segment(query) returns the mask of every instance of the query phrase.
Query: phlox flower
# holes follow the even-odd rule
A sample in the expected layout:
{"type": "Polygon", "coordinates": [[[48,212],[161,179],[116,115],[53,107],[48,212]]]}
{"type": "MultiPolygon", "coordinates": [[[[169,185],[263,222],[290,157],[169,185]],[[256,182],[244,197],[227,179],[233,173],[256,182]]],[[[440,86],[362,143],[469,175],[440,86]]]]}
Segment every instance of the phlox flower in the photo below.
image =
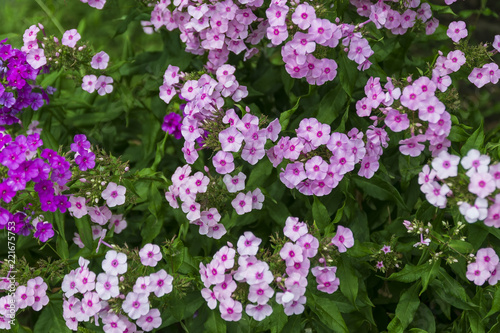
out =
{"type": "Polygon", "coordinates": [[[155,309],[152,309],[147,313],[139,318],[136,322],[139,327],[141,327],[142,330],[146,332],[152,331],[153,329],[157,328],[161,325],[162,321],[160,313],[158,309],[154,308],[155,309]]]}
{"type": "Polygon", "coordinates": [[[473,174],[470,179],[470,182],[468,188],[471,193],[476,194],[480,198],[485,198],[496,190],[496,185],[494,179],[492,175],[488,173],[478,173],[473,174]]]}
{"type": "Polygon", "coordinates": [[[242,313],[242,304],[238,301],[233,300],[235,299],[230,298],[222,301],[221,302],[219,306],[219,311],[220,309],[222,319],[226,320],[227,321],[237,321],[241,319],[242,313]]]}
{"type": "Polygon", "coordinates": [[[139,293],[129,292],[126,297],[122,305],[122,308],[126,314],[127,313],[130,318],[135,320],[142,316],[147,314],[150,310],[149,305],[148,295],[144,293],[139,293]]]}
{"type": "Polygon", "coordinates": [[[301,262],[304,260],[303,255],[302,247],[300,245],[294,244],[290,242],[286,242],[280,252],[280,257],[284,260],[285,260],[287,266],[293,265],[296,262],[301,262]]]}
{"type": "Polygon", "coordinates": [[[127,256],[123,253],[119,253],[113,250],[111,250],[106,253],[105,259],[102,262],[102,267],[105,272],[111,275],[115,276],[119,274],[124,274],[127,270],[127,256]]]}
{"type": "Polygon", "coordinates": [[[95,90],[97,80],[97,76],[93,75],[85,75],[82,80],[82,89],[89,93],[90,94],[94,92],[95,90]]]}
{"type": "Polygon", "coordinates": [[[97,277],[96,285],[95,290],[101,299],[106,300],[113,298],[119,295],[118,278],[117,276],[111,275],[104,273],[100,273],[97,277]]]}
{"type": "Polygon", "coordinates": [[[433,169],[436,171],[436,175],[441,179],[445,179],[449,177],[456,177],[458,170],[458,164],[460,160],[459,156],[451,155],[447,151],[442,151],[437,157],[433,159],[432,164],[433,169]]]}
{"type": "Polygon", "coordinates": [[[241,192],[236,196],[236,198],[232,200],[231,204],[235,210],[238,215],[242,215],[251,211],[252,209],[252,197],[251,195],[247,195],[241,192]]]}
{"type": "Polygon", "coordinates": [[[469,153],[461,159],[461,164],[464,168],[464,169],[468,170],[467,174],[470,178],[476,172],[484,173],[488,172],[488,166],[490,162],[490,157],[486,155],[482,155],[477,149],[472,149],[467,152],[469,153]]]}
{"type": "Polygon", "coordinates": [[[120,214],[116,215],[112,215],[109,222],[109,229],[111,229],[114,225],[114,233],[118,234],[122,232],[127,226],[127,224],[126,220],[123,219],[123,214],[120,214]]]}
{"type": "Polygon", "coordinates": [[[222,151],[218,151],[214,156],[212,160],[212,161],[217,173],[222,174],[226,174],[231,172],[234,170],[235,166],[233,162],[234,158],[232,154],[222,151]]]}
{"type": "Polygon", "coordinates": [[[271,306],[267,304],[248,304],[245,308],[246,313],[250,316],[257,321],[261,321],[272,314],[272,310],[273,311],[271,306]]]}
{"type": "Polygon", "coordinates": [[[160,260],[161,260],[162,256],[159,245],[148,243],[139,251],[139,255],[141,260],[141,263],[145,266],[155,267],[160,260]]]}
{"type": "Polygon", "coordinates": [[[113,91],[113,87],[111,84],[113,83],[113,79],[114,78],[102,75],[97,79],[96,84],[96,89],[98,90],[98,94],[102,96],[110,93],[113,91]]]}
{"type": "Polygon", "coordinates": [[[466,28],[466,25],[464,21],[454,21],[449,24],[449,26],[447,32],[448,37],[454,42],[456,43],[460,40],[468,36],[468,32],[466,28]]]}
{"type": "Polygon", "coordinates": [[[108,183],[107,188],[103,191],[101,195],[104,200],[106,200],[106,204],[110,207],[114,207],[118,205],[121,205],[125,203],[125,198],[126,188],[113,182],[109,182],[111,183],[108,183]]]}
{"type": "Polygon", "coordinates": [[[451,191],[447,184],[443,184],[442,186],[438,183],[434,181],[434,182],[429,183],[422,185],[421,190],[425,193],[427,201],[433,205],[439,208],[445,208],[447,202],[446,195],[451,192],[451,191]]]}
{"type": "Polygon", "coordinates": [[[241,255],[248,255],[252,256],[257,254],[258,248],[262,241],[263,240],[255,236],[252,232],[248,231],[246,231],[243,235],[239,237],[237,244],[237,252],[241,255]]]}
{"type": "Polygon", "coordinates": [[[133,287],[133,292],[138,293],[145,293],[149,295],[151,290],[152,285],[151,285],[149,276],[140,276],[142,277],[138,277],[133,287]]]}
{"type": "Polygon", "coordinates": [[[294,314],[297,315],[303,313],[305,308],[304,309],[304,305],[306,302],[306,298],[305,296],[301,296],[297,299],[299,300],[294,300],[291,302],[284,304],[284,311],[286,315],[290,316],[294,314]]]}
{"type": "Polygon", "coordinates": [[[475,85],[479,88],[483,87],[486,84],[490,82],[488,75],[487,70],[483,68],[474,68],[468,77],[469,81],[475,85]]]}
{"type": "Polygon", "coordinates": [[[16,305],[19,309],[23,309],[29,306],[32,306],[34,302],[34,290],[30,289],[23,285],[17,287],[15,294],[16,301],[16,305]]]}
{"type": "Polygon", "coordinates": [[[476,255],[476,263],[478,263],[480,267],[482,267],[490,272],[494,270],[495,268],[499,263],[499,258],[494,249],[490,248],[483,248],[479,249],[476,255]]]}
{"type": "Polygon", "coordinates": [[[228,174],[226,174],[223,178],[223,180],[227,188],[230,193],[235,193],[239,191],[244,190],[245,186],[246,175],[241,172],[239,174],[233,177],[232,177],[228,174]]]}
{"type": "Polygon", "coordinates": [[[400,112],[396,110],[391,108],[389,112],[388,112],[384,121],[387,126],[394,132],[400,132],[407,129],[409,126],[409,120],[407,114],[403,114],[399,113],[400,112]]]}
{"type": "Polygon", "coordinates": [[[482,267],[479,263],[475,262],[468,265],[466,275],[467,279],[471,281],[475,284],[479,286],[483,285],[485,281],[489,278],[490,278],[491,274],[486,268],[482,267]]]}
{"type": "Polygon", "coordinates": [[[155,273],[150,274],[150,290],[158,297],[160,297],[171,292],[173,288],[172,283],[173,277],[167,273],[164,269],[162,269],[155,273]]]}
{"type": "Polygon", "coordinates": [[[192,164],[197,160],[199,156],[198,152],[195,147],[194,142],[190,141],[185,141],[184,144],[183,148],[180,150],[183,152],[184,156],[185,159],[188,164],[192,164]]]}
{"type": "Polygon", "coordinates": [[[347,248],[351,248],[354,244],[354,240],[352,231],[348,228],[342,227],[344,226],[339,225],[337,229],[336,235],[333,237],[331,243],[336,246],[338,247],[339,252],[344,253],[342,252],[346,252],[347,248]]]}
{"type": "Polygon", "coordinates": [[[107,68],[109,60],[109,56],[106,52],[102,51],[93,56],[91,63],[91,67],[95,69],[98,69],[103,70],[107,68]]]}
{"type": "Polygon", "coordinates": [[[283,228],[284,235],[294,242],[298,240],[300,237],[308,233],[308,230],[307,226],[304,222],[300,222],[298,218],[296,217],[288,217],[286,220],[284,230],[283,228]]]}
{"type": "Polygon", "coordinates": [[[62,44],[72,48],[74,48],[78,40],[80,40],[81,36],[80,35],[75,28],[70,30],[67,30],[63,35],[61,42],[62,44]]]}
{"type": "Polygon", "coordinates": [[[217,298],[215,297],[215,293],[211,290],[207,288],[203,288],[201,291],[202,296],[205,300],[207,302],[207,306],[212,310],[217,306],[217,298]]]}
{"type": "Polygon", "coordinates": [[[45,57],[43,49],[31,49],[28,53],[26,57],[26,61],[35,69],[37,69],[41,67],[47,63],[46,57],[45,57]]]}

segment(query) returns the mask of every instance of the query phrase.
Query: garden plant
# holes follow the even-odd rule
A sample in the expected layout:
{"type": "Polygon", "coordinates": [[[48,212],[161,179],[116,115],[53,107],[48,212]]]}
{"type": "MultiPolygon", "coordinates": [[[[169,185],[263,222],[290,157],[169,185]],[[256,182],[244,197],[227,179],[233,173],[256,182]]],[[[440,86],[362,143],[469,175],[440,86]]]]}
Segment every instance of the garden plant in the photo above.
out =
{"type": "Polygon", "coordinates": [[[5,0],[0,3],[0,312],[0,329],[9,332],[61,333],[66,332],[413,332],[500,332],[500,54],[500,4],[493,0],[5,0]]]}

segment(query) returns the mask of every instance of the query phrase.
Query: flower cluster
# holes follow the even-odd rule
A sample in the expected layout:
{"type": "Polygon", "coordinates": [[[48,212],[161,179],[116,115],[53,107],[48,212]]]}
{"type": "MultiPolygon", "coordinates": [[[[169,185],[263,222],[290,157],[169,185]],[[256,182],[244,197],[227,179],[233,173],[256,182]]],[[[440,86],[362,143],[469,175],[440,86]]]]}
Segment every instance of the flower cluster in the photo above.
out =
{"type": "MultiPolygon", "coordinates": [[[[241,172],[237,175],[233,177],[227,174],[223,180],[224,185],[218,187],[219,181],[212,179],[205,175],[200,170],[191,176],[191,166],[187,165],[182,167],[178,167],[172,177],[172,184],[164,195],[172,208],[179,208],[178,198],[182,201],[181,207],[187,218],[193,224],[198,225],[200,234],[205,235],[211,238],[220,239],[226,232],[224,225],[220,223],[221,216],[218,209],[210,205],[216,204],[222,207],[229,197],[228,193],[235,193],[245,189],[245,182],[246,176],[241,172]],[[207,196],[208,195],[217,198],[211,201],[207,196]],[[223,196],[217,196],[218,192],[223,192],[223,196]],[[212,190],[207,191],[210,185],[212,190]]],[[[264,200],[264,196],[259,188],[252,191],[238,193],[231,203],[237,214],[241,215],[249,212],[253,209],[261,209],[264,200]]]]}
{"type": "Polygon", "coordinates": [[[391,9],[391,1],[378,1],[374,4],[372,0],[350,0],[351,3],[356,6],[358,15],[370,18],[368,22],[373,22],[378,29],[384,27],[388,29],[395,35],[402,35],[415,26],[419,20],[426,25],[426,34],[429,35],[434,33],[440,23],[436,18],[432,18],[431,6],[427,3],[421,3],[420,0],[411,0],[399,2],[393,1],[391,9]]]}
{"type": "Polygon", "coordinates": [[[39,28],[33,25],[23,36],[26,43],[31,43],[32,47],[30,50],[24,48],[20,50],[13,48],[10,44],[5,44],[6,40],[0,41],[0,125],[10,125],[20,121],[14,116],[19,113],[24,109],[29,107],[36,111],[44,104],[44,99],[47,104],[49,101],[47,92],[53,92],[50,88],[46,92],[34,83],[41,71],[41,67],[46,63],[43,50],[39,51],[37,49],[36,33],[39,28]],[[36,92],[37,88],[41,92],[36,92]]]}
{"type": "MultiPolygon", "coordinates": [[[[309,233],[307,225],[295,217],[288,217],[285,223],[284,231],[284,235],[293,242],[286,242],[279,252],[281,259],[285,261],[286,269],[286,274],[281,277],[277,278],[277,283],[282,292],[276,292],[276,303],[283,305],[285,314],[289,316],[295,314],[301,314],[304,310],[304,305],[306,302],[305,292],[308,283],[307,280],[311,264],[310,259],[317,255],[319,244],[318,239],[309,233]]],[[[321,288],[331,280],[325,280],[318,280],[318,289],[321,288]]]]}
{"type": "MultiPolygon", "coordinates": [[[[48,287],[41,277],[35,277],[35,278],[28,280],[26,285],[18,285],[14,295],[7,295],[0,298],[0,329],[11,329],[9,318],[15,318],[16,311],[30,307],[35,311],[39,311],[48,304],[49,298],[46,293],[47,287],[48,287]]],[[[8,279],[0,281],[0,290],[8,290],[10,281],[8,279]]]]}
{"type": "MultiPolygon", "coordinates": [[[[81,88],[89,93],[92,93],[97,90],[98,94],[102,96],[106,94],[110,94],[113,90],[113,78],[108,76],[102,75],[98,77],[93,74],[83,76],[81,88]]],[[[103,70],[107,68],[109,60],[108,54],[103,51],[100,51],[92,57],[91,67],[96,70],[103,70]]]]}
{"type": "Polygon", "coordinates": [[[346,134],[338,132],[330,133],[331,129],[329,125],[318,122],[316,118],[304,118],[296,131],[297,137],[291,138],[287,136],[280,138],[276,145],[267,151],[267,155],[275,168],[285,159],[290,161],[280,174],[280,180],[289,188],[297,188],[302,194],[319,196],[328,195],[338,184],[347,172],[353,171],[357,163],[361,164],[358,174],[369,179],[379,167],[378,160],[382,152],[382,147],[387,147],[388,136],[384,129],[372,127],[367,131],[366,146],[363,140],[363,133],[354,128],[346,134]]]}
{"type": "Polygon", "coordinates": [[[479,286],[483,285],[487,280],[490,285],[495,285],[500,279],[500,269],[499,258],[494,249],[490,248],[482,248],[477,251],[477,253],[475,257],[476,261],[469,264],[468,263],[466,275],[467,279],[471,281],[475,284],[479,286]]]}
{"type": "Polygon", "coordinates": [[[459,156],[449,154],[445,150],[432,160],[432,169],[427,164],[419,175],[419,180],[422,192],[426,195],[426,199],[433,205],[440,208],[446,207],[448,197],[454,194],[460,211],[464,216],[467,222],[472,223],[483,220],[486,226],[500,227],[500,198],[496,191],[500,186],[500,163],[490,165],[490,156],[482,155],[477,149],[471,149],[461,160],[459,156]],[[459,172],[460,165],[463,169],[459,172]]]}
{"type": "MultiPolygon", "coordinates": [[[[136,325],[128,319],[136,320],[136,324],[144,331],[150,331],[161,326],[160,310],[150,307],[150,294],[154,293],[156,297],[160,297],[171,292],[173,278],[162,269],[147,276],[138,277],[133,286],[126,296],[122,293],[126,286],[119,284],[125,281],[124,275],[127,271],[128,267],[126,254],[110,250],[102,262],[103,272],[97,275],[87,267],[90,262],[80,257],[79,263],[80,267],[73,270],[64,277],[61,288],[64,293],[63,314],[67,327],[77,332],[79,322],[85,322],[95,320],[95,324],[98,325],[98,318],[102,319],[105,332],[115,332],[116,328],[136,332],[136,325]],[[79,294],[83,295],[81,299],[75,296],[79,294]]],[[[148,244],[140,252],[141,261],[145,261],[150,266],[156,266],[157,259],[153,249],[148,248],[148,244]],[[154,253],[150,257],[149,252],[154,253]]]]}
{"type": "Polygon", "coordinates": [[[244,51],[246,60],[258,52],[257,48],[248,48],[248,44],[258,44],[265,34],[266,22],[259,20],[253,11],[262,6],[264,0],[240,0],[238,4],[230,0],[223,1],[211,4],[191,2],[174,2],[174,10],[169,10],[170,0],[162,0],[157,2],[151,14],[151,22],[143,22],[146,27],[153,25],[156,31],[165,26],[168,31],[179,29],[181,33],[180,38],[186,45],[185,51],[202,56],[208,50],[208,61],[205,66],[209,70],[214,72],[228,60],[229,53],[239,54],[244,51]]]}

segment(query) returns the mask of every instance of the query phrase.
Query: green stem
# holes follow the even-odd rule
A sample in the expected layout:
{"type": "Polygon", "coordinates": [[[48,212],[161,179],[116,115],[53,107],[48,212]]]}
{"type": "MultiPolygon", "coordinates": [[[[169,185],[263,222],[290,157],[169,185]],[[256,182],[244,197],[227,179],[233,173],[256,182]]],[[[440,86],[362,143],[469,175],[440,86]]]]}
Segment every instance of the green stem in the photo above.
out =
{"type": "Polygon", "coordinates": [[[64,34],[65,30],[59,22],[54,16],[47,6],[40,0],[35,0],[35,1],[42,9],[47,15],[60,32],[62,34],[64,34]]]}

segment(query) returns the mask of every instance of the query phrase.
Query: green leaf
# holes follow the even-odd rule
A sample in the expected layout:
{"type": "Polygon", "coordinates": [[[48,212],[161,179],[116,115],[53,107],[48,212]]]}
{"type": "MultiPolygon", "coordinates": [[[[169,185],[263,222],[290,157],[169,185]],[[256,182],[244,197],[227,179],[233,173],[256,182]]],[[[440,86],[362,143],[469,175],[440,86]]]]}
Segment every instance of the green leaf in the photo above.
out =
{"type": "Polygon", "coordinates": [[[392,320],[388,327],[388,332],[399,331],[400,326],[403,330],[413,321],[413,317],[419,306],[420,302],[418,295],[418,290],[420,287],[420,283],[415,283],[412,287],[404,292],[401,296],[397,305],[395,313],[396,317],[392,320]],[[398,328],[397,330],[393,330],[392,322],[396,320],[396,318],[399,319],[398,328]]]}
{"type": "Polygon", "coordinates": [[[339,266],[337,271],[337,275],[339,279],[340,283],[340,289],[343,294],[348,298],[351,303],[355,306],[358,292],[358,278],[355,271],[347,257],[343,256],[342,260],[339,262],[339,266]]]}
{"type": "Polygon", "coordinates": [[[315,223],[316,223],[320,230],[323,230],[329,225],[330,221],[330,217],[326,208],[323,204],[319,199],[318,197],[314,196],[314,202],[312,208],[312,212],[315,223]]]}
{"type": "Polygon", "coordinates": [[[269,177],[273,170],[271,162],[267,159],[263,159],[253,167],[246,184],[246,188],[252,189],[260,184],[264,184],[264,181],[269,177]]]}
{"type": "Polygon", "coordinates": [[[75,218],[75,223],[80,237],[86,248],[93,250],[93,242],[92,231],[90,222],[89,217],[89,215],[86,215],[81,218],[75,218]]]}
{"type": "Polygon", "coordinates": [[[349,97],[351,96],[357,81],[359,70],[358,72],[357,67],[354,62],[349,60],[345,54],[346,53],[341,53],[338,70],[339,77],[342,87],[349,97]]]}
{"type": "Polygon", "coordinates": [[[49,86],[55,85],[54,84],[54,83],[59,77],[62,73],[63,71],[62,67],[59,71],[54,71],[47,75],[44,75],[42,82],[39,84],[45,89],[49,86]]]}
{"type": "Polygon", "coordinates": [[[478,149],[483,146],[485,136],[482,121],[481,124],[475,132],[470,136],[462,147],[460,151],[463,157],[467,154],[469,150],[473,148],[478,149]]]}
{"type": "Polygon", "coordinates": [[[471,332],[474,333],[485,333],[485,329],[482,323],[482,319],[476,312],[472,311],[467,311],[467,317],[469,321],[470,325],[471,332]]]}
{"type": "Polygon", "coordinates": [[[209,311],[209,314],[204,326],[205,330],[205,332],[212,333],[225,333],[226,331],[226,323],[220,316],[219,312],[217,311],[209,311]]]}
{"type": "Polygon", "coordinates": [[[311,296],[307,296],[307,304],[314,313],[318,316],[319,320],[323,323],[329,328],[335,332],[348,333],[349,331],[341,314],[336,304],[331,300],[327,298],[319,297],[313,294],[309,295],[311,296]]]}
{"type": "Polygon", "coordinates": [[[490,310],[487,314],[486,317],[488,317],[497,312],[500,311],[500,288],[497,284],[496,289],[493,298],[492,306],[490,310]]]}
{"type": "Polygon", "coordinates": [[[71,332],[67,326],[63,318],[62,307],[62,301],[58,300],[50,300],[49,304],[45,307],[43,309],[40,316],[36,322],[34,328],[34,332],[55,333],[60,333],[71,332]]]}
{"type": "Polygon", "coordinates": [[[451,248],[463,254],[469,254],[475,252],[473,245],[467,242],[459,240],[451,240],[449,243],[450,248],[451,248]]]}
{"type": "Polygon", "coordinates": [[[337,85],[334,89],[329,91],[322,99],[319,105],[319,109],[316,117],[321,123],[330,124],[339,116],[342,110],[344,110],[344,106],[347,100],[347,96],[342,87],[343,86],[337,85]]]}
{"type": "Polygon", "coordinates": [[[285,111],[280,114],[279,121],[283,132],[284,131],[285,131],[289,123],[290,119],[290,118],[295,112],[298,109],[302,96],[298,98],[295,105],[289,110],[285,111]]]}
{"type": "Polygon", "coordinates": [[[422,289],[419,295],[420,295],[427,289],[429,282],[430,282],[438,275],[440,266],[441,260],[436,260],[431,264],[427,263],[428,266],[430,266],[430,269],[428,269],[424,272],[423,272],[421,277],[422,283],[422,289]]]}
{"type": "Polygon", "coordinates": [[[68,259],[69,257],[68,243],[67,242],[64,238],[59,235],[58,234],[56,241],[56,248],[57,252],[61,257],[63,259],[68,259]]]}
{"type": "Polygon", "coordinates": [[[352,178],[356,184],[358,186],[363,189],[365,193],[379,200],[390,200],[394,201],[402,208],[407,211],[409,211],[406,205],[399,192],[393,185],[386,181],[381,178],[377,175],[374,175],[371,179],[367,179],[363,177],[356,176],[352,178]]]}
{"type": "Polygon", "coordinates": [[[389,276],[387,280],[409,283],[419,280],[421,278],[422,274],[430,270],[430,264],[426,263],[422,265],[416,266],[410,264],[406,264],[402,270],[394,273],[389,276]]]}

